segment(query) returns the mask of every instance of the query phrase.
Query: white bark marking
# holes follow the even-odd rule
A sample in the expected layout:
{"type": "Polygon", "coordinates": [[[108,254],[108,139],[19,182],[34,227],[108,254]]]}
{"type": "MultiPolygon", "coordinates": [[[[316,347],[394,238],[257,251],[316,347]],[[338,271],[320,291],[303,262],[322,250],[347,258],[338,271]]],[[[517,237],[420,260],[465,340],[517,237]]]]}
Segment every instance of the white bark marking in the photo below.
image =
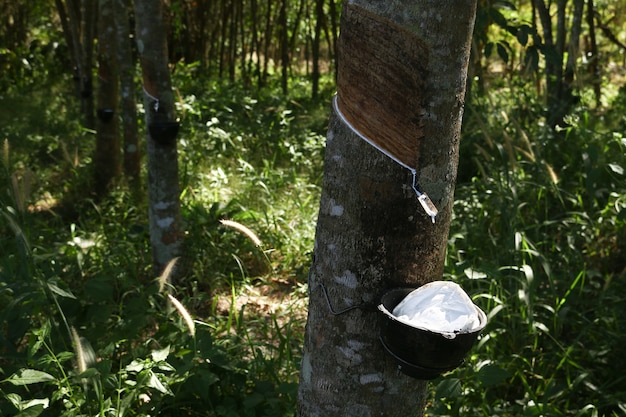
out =
{"type": "Polygon", "coordinates": [[[339,217],[343,215],[344,209],[344,207],[343,206],[338,204],[334,204],[334,202],[335,201],[331,200],[331,206],[330,215],[339,217]]]}
{"type": "Polygon", "coordinates": [[[174,204],[173,202],[168,202],[163,201],[156,203],[154,206],[155,209],[160,210],[165,210],[174,204]]]}
{"type": "Polygon", "coordinates": [[[363,385],[373,383],[382,383],[383,379],[381,373],[372,373],[374,374],[369,374],[361,375],[359,379],[360,383],[363,385]]]}
{"type": "Polygon", "coordinates": [[[339,347],[338,349],[340,350],[345,357],[349,360],[351,365],[359,365],[362,361],[362,355],[361,355],[357,353],[352,349],[348,347],[339,347]]]}
{"type": "Polygon", "coordinates": [[[310,360],[310,356],[307,352],[303,356],[301,366],[301,372],[302,382],[307,385],[311,385],[312,368],[310,360]]]}
{"type": "Polygon", "coordinates": [[[366,346],[366,344],[357,340],[348,340],[348,342],[347,343],[350,348],[356,351],[360,350],[361,349],[366,346]]]}
{"type": "Polygon", "coordinates": [[[159,219],[156,222],[159,227],[163,229],[167,228],[174,222],[174,218],[172,217],[165,217],[167,218],[159,219]]]}
{"type": "Polygon", "coordinates": [[[352,289],[356,288],[358,284],[358,281],[356,275],[352,272],[348,270],[347,270],[345,271],[344,271],[342,276],[334,276],[335,282],[352,289]]]}

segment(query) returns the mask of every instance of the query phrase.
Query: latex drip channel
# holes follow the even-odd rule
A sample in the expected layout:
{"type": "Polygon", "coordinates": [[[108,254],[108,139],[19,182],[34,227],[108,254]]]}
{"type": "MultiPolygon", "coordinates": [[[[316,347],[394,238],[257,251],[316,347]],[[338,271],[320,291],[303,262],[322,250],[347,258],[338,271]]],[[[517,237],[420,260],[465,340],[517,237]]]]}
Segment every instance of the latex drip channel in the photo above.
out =
{"type": "Polygon", "coordinates": [[[379,151],[410,171],[412,174],[412,182],[411,187],[415,192],[422,207],[428,216],[430,216],[433,224],[435,223],[435,219],[438,213],[438,210],[426,193],[419,191],[417,183],[417,174],[416,169],[406,164],[384,149],[376,143],[356,129],[345,117],[339,108],[338,101],[338,95],[336,94],[333,98],[332,102],[334,110],[343,123],[354,133],[379,151]]]}

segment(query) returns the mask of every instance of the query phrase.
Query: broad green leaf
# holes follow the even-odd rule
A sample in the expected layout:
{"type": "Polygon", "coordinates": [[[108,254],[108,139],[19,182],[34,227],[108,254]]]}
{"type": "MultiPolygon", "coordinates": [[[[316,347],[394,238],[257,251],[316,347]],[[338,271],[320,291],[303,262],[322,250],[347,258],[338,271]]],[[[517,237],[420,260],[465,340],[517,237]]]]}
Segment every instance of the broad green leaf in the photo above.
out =
{"type": "Polygon", "coordinates": [[[93,378],[101,374],[99,372],[97,369],[93,368],[89,368],[87,369],[79,375],[79,378],[93,378]]]}
{"type": "Polygon", "coordinates": [[[491,56],[493,48],[495,44],[496,43],[490,42],[486,44],[484,50],[484,56],[488,58],[489,57],[491,56]]]}
{"type": "Polygon", "coordinates": [[[45,408],[43,404],[38,404],[31,407],[30,407],[16,415],[15,417],[36,417],[40,415],[43,412],[45,408]]]}
{"type": "Polygon", "coordinates": [[[523,28],[525,28],[525,26],[520,26],[517,30],[515,35],[518,41],[522,46],[526,46],[528,42],[528,38],[529,32],[523,28]]]}
{"type": "Polygon", "coordinates": [[[446,378],[437,385],[435,397],[438,398],[455,398],[461,395],[462,389],[460,379],[456,378],[446,378]]]}
{"type": "Polygon", "coordinates": [[[24,385],[28,385],[38,383],[56,381],[55,377],[45,372],[32,369],[22,369],[7,379],[5,381],[17,386],[24,385]]]}
{"type": "Polygon", "coordinates": [[[173,366],[166,362],[162,361],[157,365],[156,366],[157,369],[163,371],[170,372],[174,372],[177,370],[173,366]]]}
{"type": "Polygon", "coordinates": [[[24,401],[21,405],[21,409],[25,411],[30,408],[41,405],[45,408],[48,408],[50,401],[47,397],[42,399],[33,399],[28,401],[24,401]]]}
{"type": "Polygon", "coordinates": [[[133,360],[132,362],[125,367],[125,370],[129,372],[139,372],[143,370],[146,366],[147,365],[143,362],[138,360],[133,360]]]}
{"type": "Polygon", "coordinates": [[[488,277],[486,273],[476,270],[472,268],[466,268],[464,271],[465,275],[470,279],[483,279],[488,277]]]}
{"type": "Polygon", "coordinates": [[[165,348],[158,350],[154,350],[151,352],[151,356],[153,360],[153,361],[158,362],[165,361],[167,358],[170,352],[170,348],[171,347],[167,346],[165,348]]]}
{"type": "Polygon", "coordinates": [[[610,162],[609,166],[612,171],[620,175],[624,175],[624,168],[619,165],[611,163],[610,162]]]}
{"type": "Polygon", "coordinates": [[[116,389],[119,385],[119,381],[116,375],[112,374],[108,374],[104,379],[103,382],[104,387],[108,389],[116,389]]]}
{"type": "Polygon", "coordinates": [[[172,392],[162,383],[154,372],[150,370],[145,370],[140,372],[137,378],[138,386],[146,386],[155,389],[160,392],[164,394],[169,394],[172,392]]]}
{"type": "Polygon", "coordinates": [[[22,399],[18,394],[14,393],[11,393],[4,395],[4,398],[10,402],[14,407],[19,409],[22,402],[22,399]]]}
{"type": "Polygon", "coordinates": [[[478,371],[477,376],[480,382],[485,386],[492,386],[500,383],[511,377],[511,374],[507,371],[495,365],[485,365],[478,371]]]}
{"type": "Polygon", "coordinates": [[[502,42],[498,42],[496,46],[498,55],[505,63],[508,63],[509,59],[509,55],[507,49],[507,44],[502,42]]]}

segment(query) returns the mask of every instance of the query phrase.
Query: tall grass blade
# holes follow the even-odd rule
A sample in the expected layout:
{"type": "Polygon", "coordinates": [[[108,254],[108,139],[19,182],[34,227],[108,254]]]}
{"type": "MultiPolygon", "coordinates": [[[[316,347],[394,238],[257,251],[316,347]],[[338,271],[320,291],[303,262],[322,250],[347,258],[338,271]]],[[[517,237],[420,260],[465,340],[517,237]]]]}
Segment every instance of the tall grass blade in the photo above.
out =
{"type": "Polygon", "coordinates": [[[195,338],[195,324],[191,316],[187,310],[182,304],[182,303],[170,294],[168,294],[168,298],[175,307],[185,322],[189,330],[191,336],[195,338]]]}
{"type": "Polygon", "coordinates": [[[258,236],[250,229],[246,226],[240,223],[235,221],[222,219],[220,223],[225,226],[233,229],[242,233],[247,237],[257,246],[261,246],[262,243],[258,236]]]}
{"type": "Polygon", "coordinates": [[[8,170],[9,168],[9,163],[10,147],[8,139],[5,139],[3,143],[3,148],[2,159],[4,167],[8,170]]]}
{"type": "Polygon", "coordinates": [[[170,277],[176,264],[180,257],[177,257],[170,260],[159,277],[158,279],[159,289],[159,293],[162,293],[165,288],[166,284],[170,284],[170,277]]]}

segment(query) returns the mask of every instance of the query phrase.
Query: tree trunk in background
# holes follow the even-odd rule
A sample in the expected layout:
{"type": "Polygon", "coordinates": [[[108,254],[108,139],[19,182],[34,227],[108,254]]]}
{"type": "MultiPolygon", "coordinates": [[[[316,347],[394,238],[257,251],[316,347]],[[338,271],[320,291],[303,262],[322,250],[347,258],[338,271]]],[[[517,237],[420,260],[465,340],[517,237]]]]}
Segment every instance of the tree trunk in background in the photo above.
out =
{"type": "Polygon", "coordinates": [[[178,167],[176,134],[178,130],[174,112],[174,97],[171,84],[166,37],[160,0],[135,0],[134,4],[136,23],[137,46],[141,62],[144,96],[145,118],[147,129],[147,146],[150,236],[153,256],[153,264],[156,274],[160,273],[168,262],[181,254],[183,238],[180,210],[180,194],[178,180],[178,167]]]}
{"type": "Polygon", "coordinates": [[[287,0],[282,0],[281,3],[278,21],[281,67],[281,83],[283,94],[288,94],[288,80],[289,58],[289,51],[288,49],[289,45],[287,19],[287,0]]]}
{"type": "Polygon", "coordinates": [[[237,31],[236,0],[230,0],[228,4],[229,4],[229,16],[230,18],[228,28],[228,54],[227,58],[229,78],[231,82],[235,82],[235,74],[237,59],[237,51],[238,47],[237,40],[237,31]]]}
{"type": "Polygon", "coordinates": [[[138,184],[140,177],[140,157],[138,139],[138,127],[135,94],[135,83],[134,79],[135,71],[135,64],[131,49],[130,28],[130,24],[128,19],[129,5],[126,0],[114,0],[115,16],[117,35],[117,53],[119,65],[121,94],[121,106],[123,129],[123,163],[124,173],[128,179],[132,184],[138,184]]]}
{"type": "Polygon", "coordinates": [[[576,102],[576,97],[574,94],[574,79],[577,61],[579,56],[580,48],[579,49],[582,26],[584,7],[584,0],[574,0],[574,8],[572,16],[571,27],[568,43],[567,57],[563,77],[562,99],[565,103],[565,110],[563,117],[568,113],[571,108],[576,102]]]}
{"type": "MultiPolygon", "coordinates": [[[[251,30],[252,34],[251,47],[250,65],[252,65],[256,55],[255,69],[253,71],[257,81],[257,86],[261,86],[261,44],[259,40],[258,27],[258,21],[259,17],[258,12],[258,7],[257,0],[251,0],[250,4],[251,16],[251,30]]],[[[252,69],[249,70],[252,72],[252,69]]]]}
{"type": "Polygon", "coordinates": [[[98,9],[99,7],[97,2],[93,0],[81,0],[81,7],[82,18],[81,22],[82,30],[83,66],[83,88],[81,92],[81,96],[83,100],[83,110],[85,117],[85,124],[87,128],[94,128],[95,124],[94,98],[92,93],[93,83],[93,74],[92,70],[93,64],[94,45],[96,29],[97,18],[99,14],[98,9]]]}
{"type": "Polygon", "coordinates": [[[586,51],[589,61],[589,73],[591,76],[591,83],[593,87],[595,99],[595,104],[598,109],[601,105],[601,83],[602,81],[598,63],[599,63],[598,50],[595,32],[595,16],[593,0],[588,0],[587,6],[586,21],[589,33],[588,42],[588,46],[586,51]]]}
{"type": "Polygon", "coordinates": [[[121,147],[119,131],[119,116],[118,112],[119,88],[119,72],[117,64],[116,43],[116,34],[115,30],[113,0],[99,0],[98,38],[98,81],[96,135],[96,147],[94,159],[95,181],[96,195],[101,196],[105,194],[114,180],[121,172],[121,147]]]}
{"type": "Polygon", "coordinates": [[[55,2],[66,40],[74,62],[74,78],[83,116],[84,126],[89,129],[96,129],[94,106],[93,81],[92,69],[93,63],[94,34],[97,11],[93,0],[66,0],[64,4],[63,0],[55,0],[55,2]]]}
{"type": "Polygon", "coordinates": [[[225,64],[226,60],[227,37],[228,19],[229,6],[225,2],[221,3],[222,10],[221,27],[221,31],[219,51],[219,77],[222,78],[225,64]]]}
{"type": "Polygon", "coordinates": [[[379,341],[378,313],[374,310],[382,293],[393,287],[415,287],[442,277],[458,162],[459,140],[471,37],[476,7],[475,0],[427,0],[402,4],[361,0],[344,2],[339,43],[338,104],[343,113],[349,107],[361,121],[377,120],[374,132],[397,131],[396,120],[378,120],[367,103],[370,86],[378,86],[376,98],[385,109],[396,109],[402,126],[415,125],[411,151],[420,189],[427,192],[439,210],[435,225],[422,210],[412,189],[410,172],[360,138],[333,111],[327,138],[324,180],[317,227],[313,262],[309,278],[310,300],[299,389],[298,416],[305,417],[423,416],[428,395],[426,382],[410,378],[399,372],[396,364],[388,357],[379,341]],[[358,305],[365,307],[338,314],[341,310],[358,305]],[[397,106],[401,103],[417,101],[417,106],[397,106]],[[328,301],[322,289],[327,289],[328,301]]]}
{"type": "Polygon", "coordinates": [[[266,6],[267,6],[265,18],[265,28],[264,37],[265,35],[263,50],[263,60],[262,83],[259,85],[261,86],[265,85],[267,79],[268,73],[268,64],[270,55],[269,53],[272,37],[271,35],[274,27],[272,19],[272,10],[273,0],[267,0],[266,6]]]}
{"type": "Polygon", "coordinates": [[[72,68],[75,72],[75,82],[76,92],[79,93],[80,91],[79,85],[78,70],[75,66],[79,55],[75,48],[79,47],[74,40],[74,34],[68,14],[64,3],[60,0],[55,0],[55,5],[59,18],[63,33],[68,49],[68,53],[74,63],[74,67],[72,68]]]}
{"type": "Polygon", "coordinates": [[[578,99],[573,95],[573,83],[577,60],[579,55],[579,45],[584,6],[584,0],[574,0],[574,8],[571,19],[567,19],[567,0],[557,0],[556,5],[556,34],[554,34],[550,7],[552,3],[546,4],[544,0],[534,0],[534,4],[542,26],[543,39],[542,52],[545,57],[546,105],[546,120],[549,126],[554,129],[564,124],[564,119],[578,99]]]}
{"type": "Polygon", "coordinates": [[[312,40],[312,72],[311,76],[312,82],[312,97],[316,99],[319,92],[320,66],[320,41],[324,16],[324,0],[315,0],[315,14],[316,20],[313,39],[312,40]]]}

